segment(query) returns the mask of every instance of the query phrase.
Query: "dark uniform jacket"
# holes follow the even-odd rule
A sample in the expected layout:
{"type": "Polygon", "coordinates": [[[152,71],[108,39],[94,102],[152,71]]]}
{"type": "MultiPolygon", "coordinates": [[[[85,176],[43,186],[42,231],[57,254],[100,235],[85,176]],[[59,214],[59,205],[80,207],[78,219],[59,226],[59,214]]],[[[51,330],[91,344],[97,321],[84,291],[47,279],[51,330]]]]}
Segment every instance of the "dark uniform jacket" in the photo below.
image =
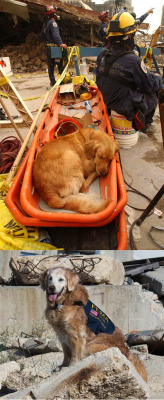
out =
{"type": "Polygon", "coordinates": [[[61,37],[60,38],[59,28],[55,20],[53,19],[49,19],[43,26],[42,30],[40,35],[42,40],[47,44],[55,44],[58,46],[59,46],[63,43],[61,37]]]}
{"type": "Polygon", "coordinates": [[[111,109],[120,114],[125,116],[129,120],[133,120],[134,116],[139,109],[146,115],[157,106],[157,97],[158,91],[163,87],[161,76],[154,74],[147,69],[143,61],[133,52],[128,52],[121,56],[122,50],[111,50],[111,62],[113,57],[119,56],[110,66],[105,77],[105,56],[108,49],[103,49],[99,54],[97,58],[97,63],[96,82],[103,96],[104,101],[108,109],[111,109]]]}
{"type": "Polygon", "coordinates": [[[139,25],[147,18],[149,14],[147,12],[140,17],[141,18],[136,18],[135,21],[136,24],[139,25]]]}
{"type": "Polygon", "coordinates": [[[99,44],[100,46],[104,46],[106,43],[106,32],[108,25],[107,23],[103,22],[102,22],[99,28],[98,34],[99,44]]]}

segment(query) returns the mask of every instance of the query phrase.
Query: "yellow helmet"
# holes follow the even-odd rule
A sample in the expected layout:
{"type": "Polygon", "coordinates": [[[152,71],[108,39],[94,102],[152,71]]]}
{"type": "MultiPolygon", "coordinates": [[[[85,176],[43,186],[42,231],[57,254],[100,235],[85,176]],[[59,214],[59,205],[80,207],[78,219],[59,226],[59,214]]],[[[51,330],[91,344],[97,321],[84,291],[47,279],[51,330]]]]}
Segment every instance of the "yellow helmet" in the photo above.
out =
{"type": "Polygon", "coordinates": [[[113,16],[107,29],[106,36],[107,39],[112,36],[118,36],[130,34],[135,32],[137,28],[135,22],[135,20],[132,15],[127,12],[123,10],[121,10],[121,11],[113,16]]]}

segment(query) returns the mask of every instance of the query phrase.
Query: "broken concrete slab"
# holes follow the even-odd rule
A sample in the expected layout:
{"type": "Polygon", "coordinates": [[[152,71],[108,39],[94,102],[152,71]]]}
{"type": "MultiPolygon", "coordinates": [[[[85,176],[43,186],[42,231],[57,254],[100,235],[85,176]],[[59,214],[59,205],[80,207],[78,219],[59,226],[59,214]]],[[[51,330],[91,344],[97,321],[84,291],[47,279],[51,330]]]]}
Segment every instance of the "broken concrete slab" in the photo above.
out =
{"type": "Polygon", "coordinates": [[[118,348],[111,348],[107,350],[90,356],[67,368],[62,369],[59,373],[55,373],[51,378],[46,379],[41,383],[32,387],[31,386],[20,392],[8,395],[7,399],[25,399],[27,394],[29,399],[47,399],[51,400],[58,397],[61,399],[68,398],[82,400],[86,399],[91,400],[107,398],[108,400],[112,400],[120,398],[128,400],[137,399],[145,399],[150,398],[150,393],[148,385],[143,380],[125,356],[124,357],[118,348]]]}
{"type": "Polygon", "coordinates": [[[160,267],[154,271],[151,271],[143,273],[138,277],[138,281],[142,284],[147,284],[149,289],[156,293],[160,296],[164,296],[164,267],[160,267]]]}
{"type": "Polygon", "coordinates": [[[40,354],[48,353],[54,351],[54,352],[58,352],[61,350],[61,346],[57,346],[55,340],[49,340],[45,338],[41,338],[33,339],[35,338],[30,338],[24,343],[22,348],[29,356],[29,354],[33,355],[40,354]]]}
{"type": "Polygon", "coordinates": [[[44,354],[27,357],[23,356],[17,361],[20,367],[20,372],[13,372],[6,381],[6,386],[8,391],[20,391],[24,388],[26,388],[30,385],[38,385],[44,378],[51,377],[54,370],[57,367],[62,364],[63,360],[63,352],[54,352],[56,353],[51,352],[51,353],[44,354]]]}
{"type": "Polygon", "coordinates": [[[164,327],[161,327],[161,329],[151,330],[136,332],[126,335],[126,338],[128,345],[134,345],[147,344],[148,346],[149,352],[156,352],[156,354],[159,354],[164,355],[164,327]]]}
{"type": "Polygon", "coordinates": [[[141,353],[148,353],[148,348],[147,344],[142,344],[140,345],[136,345],[131,348],[131,351],[137,351],[141,353]]]}
{"type": "Polygon", "coordinates": [[[144,365],[147,371],[148,375],[148,384],[150,388],[151,392],[151,399],[158,400],[164,400],[164,378],[163,380],[164,374],[164,357],[148,354],[142,353],[137,353],[137,355],[144,365]]]}
{"type": "Polygon", "coordinates": [[[11,258],[9,264],[12,271],[17,280],[20,284],[29,285],[39,285],[39,275],[46,270],[54,267],[61,266],[71,269],[78,274],[82,283],[103,283],[115,285],[122,285],[124,281],[124,268],[123,264],[119,261],[107,256],[99,255],[77,256],[54,256],[46,257],[38,255],[34,256],[27,256],[23,257],[11,258]]]}
{"type": "Polygon", "coordinates": [[[41,399],[49,397],[53,398],[54,393],[62,398],[66,396],[76,399],[92,399],[109,397],[107,399],[114,399],[118,398],[118,392],[120,395],[120,384],[122,389],[121,394],[122,399],[130,399],[132,394],[137,398],[147,398],[149,393],[149,388],[128,361],[117,348],[113,348],[106,351],[95,354],[65,369],[55,376],[40,384],[37,388],[32,391],[32,393],[36,399],[41,399]]]}
{"type": "Polygon", "coordinates": [[[4,363],[0,365],[0,390],[2,386],[2,385],[6,383],[5,382],[8,376],[12,373],[18,371],[20,371],[20,367],[18,363],[14,361],[9,361],[11,362],[4,363]]]}

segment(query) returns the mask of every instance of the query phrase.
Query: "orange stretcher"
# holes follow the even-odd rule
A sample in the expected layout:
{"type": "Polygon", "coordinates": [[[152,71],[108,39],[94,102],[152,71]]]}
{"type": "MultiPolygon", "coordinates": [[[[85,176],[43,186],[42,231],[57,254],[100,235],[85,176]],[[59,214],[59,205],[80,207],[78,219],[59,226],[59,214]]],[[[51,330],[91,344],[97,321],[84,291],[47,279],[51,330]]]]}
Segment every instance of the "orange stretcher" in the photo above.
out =
{"type": "MultiPolygon", "coordinates": [[[[96,188],[99,192],[101,197],[110,199],[109,205],[103,211],[93,214],[83,214],[62,210],[50,209],[50,207],[44,203],[33,186],[32,175],[32,169],[34,160],[37,154],[46,142],[55,138],[56,131],[58,135],[63,134],[63,129],[65,129],[64,134],[68,134],[77,129],[80,122],[76,117],[79,109],[85,115],[86,111],[84,106],[84,102],[62,105],[59,99],[60,86],[54,93],[39,125],[30,148],[20,167],[8,193],[6,197],[6,204],[17,221],[23,225],[30,226],[65,227],[96,227],[105,225],[115,219],[118,244],[118,249],[126,249],[127,245],[127,232],[125,218],[124,207],[127,201],[127,196],[118,155],[112,160],[108,174],[104,177],[101,177],[96,180],[96,188]],[[59,114],[65,117],[59,121],[59,114]]],[[[96,93],[90,102],[93,109],[92,126],[104,131],[109,135],[113,137],[113,135],[108,115],[100,92],[96,89],[96,93]]]]}

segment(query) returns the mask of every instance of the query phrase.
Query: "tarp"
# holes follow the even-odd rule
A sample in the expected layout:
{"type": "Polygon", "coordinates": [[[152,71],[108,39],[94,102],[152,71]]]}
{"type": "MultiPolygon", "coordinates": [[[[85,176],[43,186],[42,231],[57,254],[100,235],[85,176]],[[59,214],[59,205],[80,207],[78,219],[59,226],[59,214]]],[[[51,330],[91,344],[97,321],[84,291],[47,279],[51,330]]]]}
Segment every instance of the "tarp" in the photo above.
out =
{"type": "Polygon", "coordinates": [[[0,12],[10,13],[11,14],[16,15],[28,21],[29,21],[30,17],[29,18],[28,8],[27,4],[14,0],[1,0],[0,3],[0,12]]]}
{"type": "Polygon", "coordinates": [[[6,194],[1,188],[4,181],[6,180],[7,174],[1,174],[0,177],[0,250],[29,250],[33,249],[40,250],[54,250],[58,249],[55,246],[45,243],[39,241],[39,233],[38,228],[32,227],[27,227],[22,225],[17,222],[5,204],[5,198],[6,194]]]}

